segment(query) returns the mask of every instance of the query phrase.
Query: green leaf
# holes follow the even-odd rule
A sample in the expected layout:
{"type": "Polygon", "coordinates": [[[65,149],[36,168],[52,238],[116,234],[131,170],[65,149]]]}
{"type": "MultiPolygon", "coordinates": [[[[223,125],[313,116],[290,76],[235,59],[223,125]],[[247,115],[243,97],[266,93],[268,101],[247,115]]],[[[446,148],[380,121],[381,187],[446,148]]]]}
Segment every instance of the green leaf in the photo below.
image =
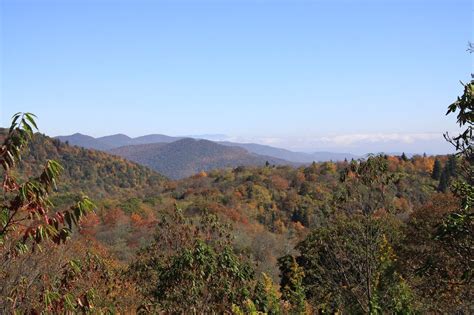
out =
{"type": "Polygon", "coordinates": [[[37,118],[36,117],[34,114],[30,113],[25,113],[24,116],[26,119],[27,120],[33,125],[36,130],[38,130],[37,124],[36,123],[34,119],[33,118],[33,117],[37,118]]]}
{"type": "Polygon", "coordinates": [[[69,261],[69,264],[74,272],[77,273],[81,272],[81,268],[80,261],[78,260],[74,260],[74,259],[69,261]]]}
{"type": "Polygon", "coordinates": [[[17,114],[12,117],[13,118],[10,129],[9,128],[9,133],[11,133],[17,126],[17,122],[21,115],[20,115],[17,114]]]}
{"type": "Polygon", "coordinates": [[[31,127],[26,121],[27,120],[23,119],[21,120],[22,124],[24,130],[27,131],[28,136],[31,137],[33,133],[33,131],[31,127]]]}

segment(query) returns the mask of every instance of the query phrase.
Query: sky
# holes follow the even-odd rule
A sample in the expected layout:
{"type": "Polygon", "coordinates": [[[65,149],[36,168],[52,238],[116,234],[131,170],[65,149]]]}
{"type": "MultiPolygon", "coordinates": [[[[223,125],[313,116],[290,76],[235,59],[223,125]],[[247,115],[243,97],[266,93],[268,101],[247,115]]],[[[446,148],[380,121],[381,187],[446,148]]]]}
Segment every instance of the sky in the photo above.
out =
{"type": "Polygon", "coordinates": [[[12,115],[20,110],[37,114],[40,131],[51,136],[79,133],[98,136],[120,133],[135,136],[156,133],[174,135],[218,134],[229,140],[262,143],[301,151],[372,152],[414,152],[445,153],[450,151],[441,134],[446,131],[456,131],[455,117],[445,117],[447,106],[463,92],[459,80],[468,81],[473,70],[472,56],[465,51],[473,36],[472,2],[468,0],[178,0],[171,1],[119,0],[59,0],[55,1],[0,0],[0,125],[8,126],[12,115]]]}

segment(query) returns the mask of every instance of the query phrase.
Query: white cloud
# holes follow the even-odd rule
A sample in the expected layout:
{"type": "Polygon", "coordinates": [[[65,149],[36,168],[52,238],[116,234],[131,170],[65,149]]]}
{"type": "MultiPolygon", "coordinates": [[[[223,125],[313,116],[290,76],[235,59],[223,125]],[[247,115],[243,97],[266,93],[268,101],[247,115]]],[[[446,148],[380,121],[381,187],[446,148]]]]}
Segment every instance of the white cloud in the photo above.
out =
{"type": "Polygon", "coordinates": [[[410,144],[420,140],[423,141],[438,140],[442,139],[442,134],[438,133],[393,133],[377,133],[375,134],[357,134],[339,135],[322,137],[313,139],[316,142],[331,143],[336,145],[340,145],[347,146],[354,145],[358,143],[375,143],[382,142],[384,143],[393,141],[398,142],[410,144]]]}
{"type": "Polygon", "coordinates": [[[428,152],[435,153],[446,153],[452,151],[448,143],[445,141],[441,132],[437,133],[369,133],[347,134],[341,134],[318,136],[290,137],[229,137],[228,141],[247,143],[255,143],[284,148],[296,151],[308,151],[306,152],[321,151],[348,152],[354,153],[383,152],[403,152],[401,151],[416,153],[428,152]]]}

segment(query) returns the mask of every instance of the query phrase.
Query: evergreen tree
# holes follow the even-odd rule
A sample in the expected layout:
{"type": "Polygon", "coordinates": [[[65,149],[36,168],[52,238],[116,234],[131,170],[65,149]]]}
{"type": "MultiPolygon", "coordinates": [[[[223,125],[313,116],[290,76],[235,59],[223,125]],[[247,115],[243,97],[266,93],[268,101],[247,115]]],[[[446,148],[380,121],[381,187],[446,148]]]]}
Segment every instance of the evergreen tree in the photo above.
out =
{"type": "Polygon", "coordinates": [[[440,176],[438,188],[439,193],[440,192],[446,192],[449,186],[449,182],[450,178],[449,171],[447,165],[446,165],[442,172],[440,176]]]}
{"type": "Polygon", "coordinates": [[[408,158],[404,152],[403,152],[401,156],[401,159],[406,162],[407,160],[408,162],[408,158]]]}
{"type": "Polygon", "coordinates": [[[442,170],[442,168],[441,163],[437,158],[434,163],[434,165],[431,177],[435,180],[439,180],[441,176],[442,170]]]}
{"type": "Polygon", "coordinates": [[[449,177],[456,177],[457,175],[457,160],[455,155],[450,155],[446,164],[447,172],[449,177]]]}
{"type": "Polygon", "coordinates": [[[442,171],[439,179],[440,181],[438,187],[438,191],[442,192],[446,192],[448,189],[453,178],[457,176],[457,160],[455,155],[450,155],[442,171]]]}

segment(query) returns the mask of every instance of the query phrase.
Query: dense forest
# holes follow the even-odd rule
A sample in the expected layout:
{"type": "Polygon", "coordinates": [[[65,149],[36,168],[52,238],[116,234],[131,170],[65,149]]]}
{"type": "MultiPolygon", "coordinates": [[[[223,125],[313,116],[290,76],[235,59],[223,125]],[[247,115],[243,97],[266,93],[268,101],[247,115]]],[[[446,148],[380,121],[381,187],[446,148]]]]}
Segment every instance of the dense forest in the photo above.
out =
{"type": "Polygon", "coordinates": [[[449,156],[404,156],[372,155],[360,160],[314,163],[298,167],[268,165],[260,167],[243,166],[202,172],[182,180],[170,180],[147,168],[108,153],[75,147],[38,133],[34,115],[27,113],[14,115],[11,128],[2,130],[0,158],[3,182],[0,219],[0,313],[83,313],[300,314],[333,313],[359,314],[472,313],[474,308],[472,287],[474,171],[473,138],[474,80],[465,86],[464,94],[448,108],[448,114],[456,115],[462,130],[461,134],[445,138],[455,146],[457,153],[449,156]]]}

